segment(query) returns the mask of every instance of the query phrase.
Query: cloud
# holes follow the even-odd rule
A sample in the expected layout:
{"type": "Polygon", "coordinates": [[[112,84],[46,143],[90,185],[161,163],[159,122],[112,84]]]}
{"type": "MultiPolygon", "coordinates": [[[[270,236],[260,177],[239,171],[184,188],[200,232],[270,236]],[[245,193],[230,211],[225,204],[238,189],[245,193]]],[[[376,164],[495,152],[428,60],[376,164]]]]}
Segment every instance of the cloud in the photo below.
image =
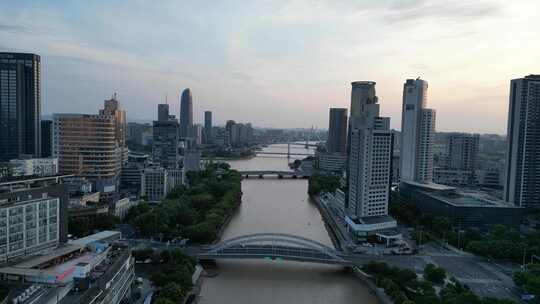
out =
{"type": "Polygon", "coordinates": [[[34,30],[33,28],[21,25],[14,25],[10,24],[0,23],[0,32],[5,32],[13,34],[27,33],[31,33],[35,31],[34,30]]]}
{"type": "Polygon", "coordinates": [[[460,22],[463,21],[469,21],[487,17],[494,16],[500,13],[501,9],[500,5],[494,2],[482,1],[429,1],[418,1],[413,5],[402,7],[397,7],[389,10],[388,18],[387,20],[392,23],[399,22],[403,22],[416,21],[429,18],[460,22]]]}

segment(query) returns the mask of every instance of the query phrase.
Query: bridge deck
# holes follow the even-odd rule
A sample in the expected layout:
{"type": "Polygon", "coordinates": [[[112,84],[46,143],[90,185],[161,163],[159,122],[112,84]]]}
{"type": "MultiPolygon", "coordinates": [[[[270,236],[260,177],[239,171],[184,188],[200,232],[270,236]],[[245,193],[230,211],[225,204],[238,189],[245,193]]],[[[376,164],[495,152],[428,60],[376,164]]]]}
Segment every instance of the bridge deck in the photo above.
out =
{"type": "Polygon", "coordinates": [[[336,265],[343,265],[350,266],[355,264],[349,260],[346,255],[341,255],[336,257],[316,249],[305,248],[293,246],[273,245],[236,245],[226,248],[224,248],[214,253],[203,253],[196,256],[200,259],[211,259],[215,260],[224,259],[250,259],[279,258],[285,260],[336,265]]]}

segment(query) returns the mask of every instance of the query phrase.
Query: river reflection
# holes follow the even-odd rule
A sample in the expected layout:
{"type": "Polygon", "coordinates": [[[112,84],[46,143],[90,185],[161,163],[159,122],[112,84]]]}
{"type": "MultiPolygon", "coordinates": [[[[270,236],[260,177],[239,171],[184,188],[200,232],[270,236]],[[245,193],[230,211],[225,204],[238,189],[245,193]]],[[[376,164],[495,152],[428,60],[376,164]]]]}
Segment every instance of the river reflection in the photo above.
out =
{"type": "MultiPolygon", "coordinates": [[[[205,278],[201,294],[201,303],[238,303],[242,304],[291,303],[333,303],[337,304],[354,303],[370,304],[378,302],[360,281],[343,271],[342,267],[304,263],[281,261],[249,260],[219,262],[219,275],[213,278],[205,278]]],[[[253,233],[268,232],[287,233],[309,238],[331,246],[332,244],[316,206],[309,202],[306,180],[280,180],[273,178],[260,179],[253,178],[242,181],[243,200],[238,212],[233,218],[224,232],[222,239],[253,233]]],[[[259,156],[246,160],[230,161],[232,167],[239,170],[255,170],[259,169],[288,170],[288,162],[294,160],[278,156],[259,156]]],[[[265,147],[266,151],[287,151],[286,145],[265,147]]],[[[305,152],[304,147],[295,147],[294,151],[305,152]]]]}

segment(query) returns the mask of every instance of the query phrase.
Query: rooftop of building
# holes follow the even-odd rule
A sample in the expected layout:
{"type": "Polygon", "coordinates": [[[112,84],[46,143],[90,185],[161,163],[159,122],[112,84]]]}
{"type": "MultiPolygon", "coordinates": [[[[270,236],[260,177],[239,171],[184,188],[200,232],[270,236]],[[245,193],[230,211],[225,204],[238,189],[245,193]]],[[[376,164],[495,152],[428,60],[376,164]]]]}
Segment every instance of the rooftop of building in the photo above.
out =
{"type": "MultiPolygon", "coordinates": [[[[48,193],[46,189],[60,189],[57,187],[63,187],[62,178],[69,175],[54,175],[56,176],[38,177],[33,177],[29,179],[20,179],[22,180],[4,182],[0,183],[0,197],[5,201],[9,201],[12,203],[19,203],[25,201],[35,200],[39,198],[31,191],[36,191],[43,188],[43,193],[47,193],[46,197],[50,195],[52,197],[56,196],[48,193]],[[33,195],[25,196],[28,193],[33,195]]],[[[45,196],[40,198],[46,198],[45,196]]]]}
{"type": "Polygon", "coordinates": [[[70,177],[74,177],[74,175],[68,174],[56,174],[58,175],[42,176],[22,176],[14,177],[4,181],[0,181],[0,188],[4,186],[9,186],[18,185],[16,184],[24,185],[33,184],[41,182],[52,181],[54,180],[56,182],[60,181],[64,178],[70,177]]]}
{"type": "Polygon", "coordinates": [[[457,190],[446,192],[424,192],[425,194],[435,198],[448,204],[453,206],[460,207],[467,207],[498,208],[522,208],[508,203],[488,193],[479,190],[459,189],[455,189],[457,190]]]}
{"type": "Polygon", "coordinates": [[[376,84],[376,82],[374,81],[355,81],[350,83],[352,84],[350,85],[355,86],[366,86],[364,85],[372,86],[376,84]]]}
{"type": "Polygon", "coordinates": [[[14,285],[20,291],[12,293],[10,301],[22,297],[28,298],[29,288],[34,289],[31,282],[38,282],[36,286],[41,286],[39,291],[32,291],[32,300],[42,304],[53,300],[57,303],[89,303],[97,297],[107,295],[102,291],[108,288],[107,282],[111,281],[128,259],[130,255],[129,245],[117,242],[99,242],[111,234],[107,232],[91,236],[82,240],[80,245],[69,244],[63,248],[59,248],[49,255],[44,255],[42,260],[34,258],[33,268],[23,268],[24,264],[19,264],[8,267],[0,268],[0,272],[14,276],[24,276],[27,282],[14,285]],[[77,290],[72,283],[77,278],[89,280],[88,289],[77,290]],[[80,248],[79,250],[66,254],[65,247],[80,248]],[[44,258],[49,259],[43,264],[44,258]],[[58,294],[63,296],[58,300],[58,294]]]}
{"type": "Polygon", "coordinates": [[[472,189],[452,187],[433,183],[426,184],[407,181],[401,183],[404,183],[415,186],[417,190],[423,193],[447,204],[458,207],[468,207],[511,208],[520,208],[496,197],[490,193],[477,189],[472,189]]]}
{"type": "Polygon", "coordinates": [[[40,57],[41,56],[33,53],[28,53],[8,52],[0,52],[0,58],[6,59],[32,59],[34,58],[39,59],[40,57]]]}
{"type": "Polygon", "coordinates": [[[428,183],[423,183],[412,181],[401,181],[401,183],[405,183],[419,188],[423,188],[427,190],[443,191],[447,191],[456,190],[456,187],[449,186],[435,183],[432,182],[428,183]]]}
{"type": "Polygon", "coordinates": [[[41,282],[50,285],[63,285],[73,280],[73,273],[76,265],[100,265],[104,259],[108,257],[108,248],[120,237],[120,233],[115,231],[105,231],[65,244],[61,244],[57,248],[32,255],[13,263],[10,263],[0,268],[0,273],[16,276],[23,276],[27,278],[25,281],[30,281],[41,282]]]}
{"type": "Polygon", "coordinates": [[[362,217],[358,218],[356,217],[352,217],[351,220],[356,224],[363,224],[368,225],[384,223],[395,221],[391,216],[385,215],[381,215],[383,216],[378,216],[362,217]]]}

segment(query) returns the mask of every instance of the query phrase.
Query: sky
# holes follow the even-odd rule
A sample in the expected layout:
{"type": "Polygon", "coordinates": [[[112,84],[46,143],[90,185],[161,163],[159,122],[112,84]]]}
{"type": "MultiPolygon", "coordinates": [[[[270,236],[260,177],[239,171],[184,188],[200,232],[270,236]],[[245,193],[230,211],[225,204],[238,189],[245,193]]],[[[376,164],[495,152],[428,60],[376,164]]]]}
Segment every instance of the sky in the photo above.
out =
{"type": "Polygon", "coordinates": [[[536,0],[434,0],[294,0],[284,1],[262,0],[253,1],[159,0],[54,0],[2,0],[0,4],[0,51],[34,52],[42,56],[42,113],[95,113],[115,91],[130,120],[139,119],[153,120],[157,118],[157,104],[165,102],[166,96],[173,114],[179,115],[179,94],[188,86],[193,94],[195,122],[202,122],[204,110],[212,110],[216,125],[231,119],[264,127],[328,127],[328,108],[350,106],[350,82],[361,80],[375,80],[382,114],[391,117],[392,128],[400,129],[403,82],[408,78],[420,77],[428,81],[428,106],[437,110],[437,130],[504,134],[506,130],[509,84],[511,79],[540,72],[540,30],[536,25],[540,17],[540,2],[536,0]]]}

